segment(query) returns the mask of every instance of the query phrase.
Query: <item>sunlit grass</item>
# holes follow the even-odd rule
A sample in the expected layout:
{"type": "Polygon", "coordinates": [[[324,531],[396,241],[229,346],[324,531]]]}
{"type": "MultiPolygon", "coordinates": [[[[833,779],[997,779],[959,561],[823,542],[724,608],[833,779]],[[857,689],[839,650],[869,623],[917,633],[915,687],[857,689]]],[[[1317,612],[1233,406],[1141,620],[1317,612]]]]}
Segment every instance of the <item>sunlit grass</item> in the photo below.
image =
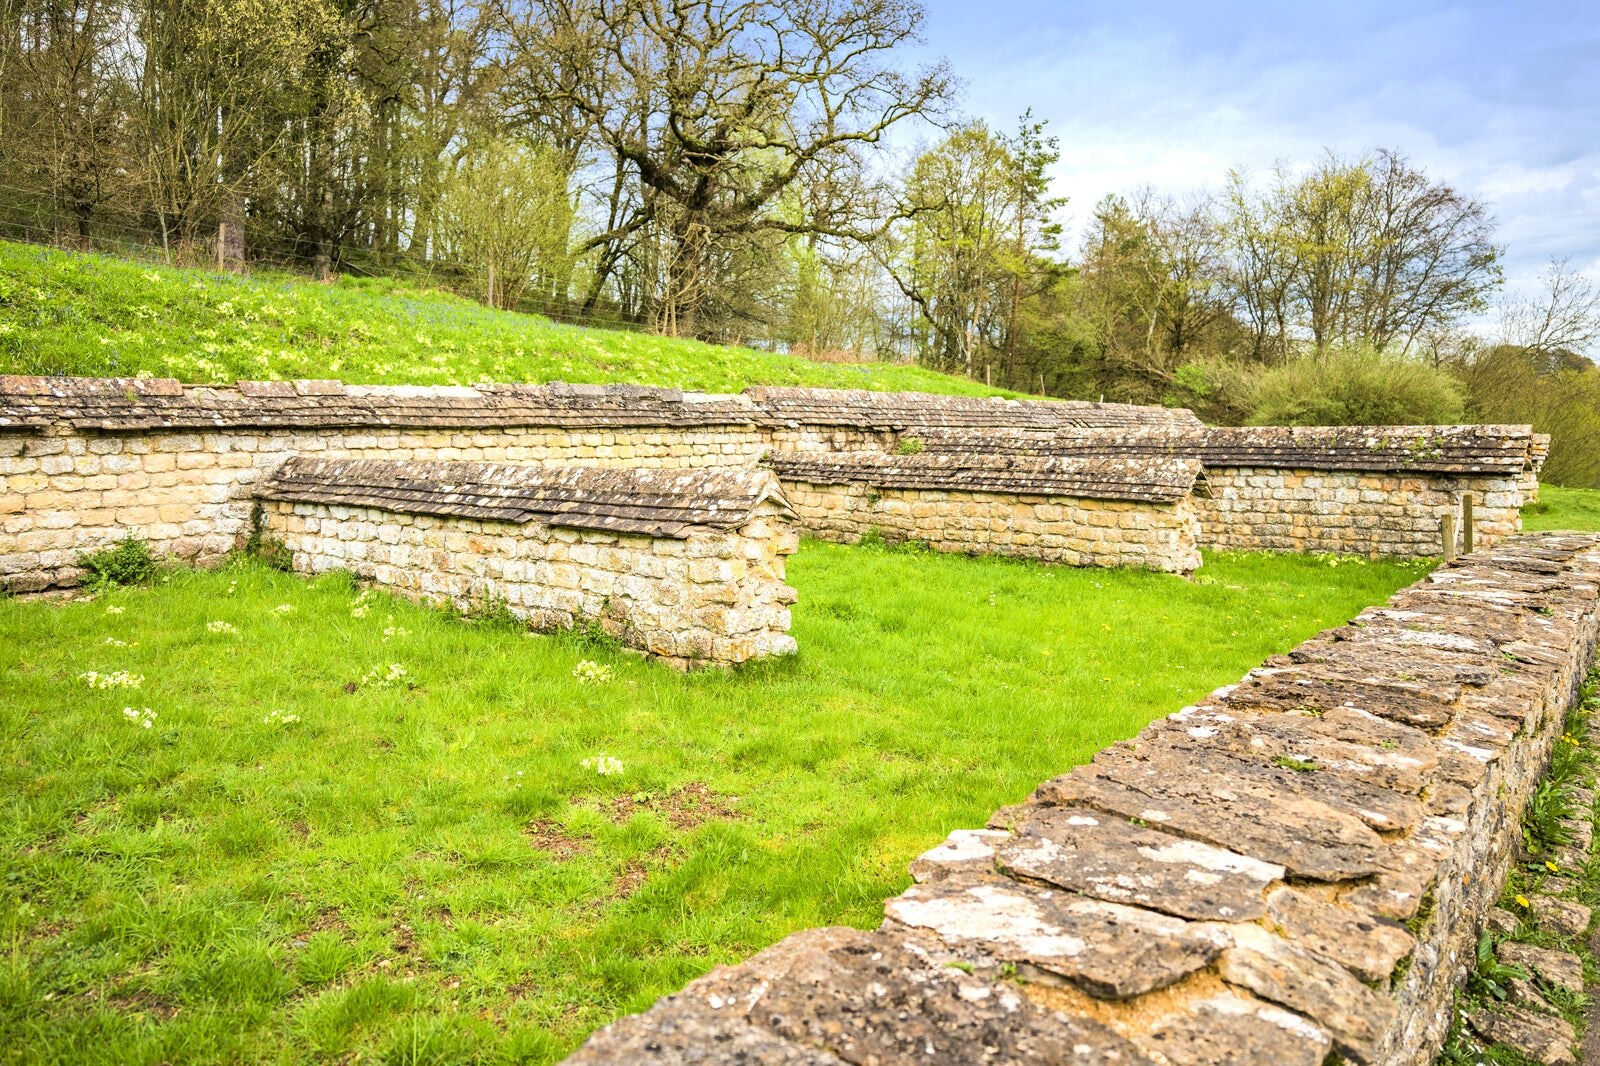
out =
{"type": "Polygon", "coordinates": [[[916,854],[1112,742],[1420,576],[1421,566],[1262,556],[1212,555],[1197,582],[1152,573],[1084,570],[808,543],[791,563],[799,657],[735,672],[683,675],[605,648],[463,622],[383,595],[368,600],[339,576],[310,581],[252,566],[172,574],[164,584],[67,604],[0,599],[0,1059],[92,1062],[277,1062],[384,1056],[395,1061],[554,1060],[596,1026],[804,926],[873,925],[916,854]],[[80,673],[143,675],[141,688],[90,689],[80,673]],[[601,753],[621,761],[623,773],[603,777],[581,763],[601,753]],[[394,662],[411,684],[378,685],[394,662]],[[148,730],[122,711],[155,712],[148,730]]]}
{"type": "Polygon", "coordinates": [[[1600,489],[1578,489],[1547,485],[1542,485],[1539,501],[1523,509],[1523,527],[1525,531],[1563,530],[1600,531],[1600,489]]]}
{"type": "Polygon", "coordinates": [[[291,275],[266,273],[243,277],[0,242],[0,373],[108,376],[147,374],[199,383],[228,383],[241,379],[338,378],[352,383],[469,384],[484,381],[603,383],[620,382],[731,392],[752,384],[802,385],[980,394],[997,393],[974,382],[909,366],[824,364],[752,349],[559,324],[539,316],[492,310],[454,295],[386,280],[343,278],[329,286],[291,275]]]}

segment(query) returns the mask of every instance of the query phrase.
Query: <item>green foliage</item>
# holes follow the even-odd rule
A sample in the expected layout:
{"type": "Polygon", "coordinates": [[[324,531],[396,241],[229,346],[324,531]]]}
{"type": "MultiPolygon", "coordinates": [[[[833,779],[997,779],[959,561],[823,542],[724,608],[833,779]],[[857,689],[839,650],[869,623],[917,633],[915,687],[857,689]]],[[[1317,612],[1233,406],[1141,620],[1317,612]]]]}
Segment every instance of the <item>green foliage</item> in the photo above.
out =
{"type": "Polygon", "coordinates": [[[1514,979],[1528,980],[1530,976],[1522,967],[1501,963],[1495,951],[1496,942],[1491,933],[1486,930],[1480,933],[1476,944],[1474,969],[1468,975],[1467,991],[1470,996],[1489,997],[1499,1001],[1507,1000],[1510,990],[1510,981],[1514,979]]]}
{"type": "Polygon", "coordinates": [[[1502,344],[1480,354],[1460,369],[1469,392],[1471,417],[1486,422],[1531,424],[1536,431],[1552,434],[1551,452],[1540,477],[1551,484],[1583,488],[1600,488],[1600,367],[1585,359],[1568,354],[1553,358],[1525,348],[1502,344]]]}
{"type": "Polygon", "coordinates": [[[147,584],[153,581],[158,571],[158,565],[144,539],[129,531],[122,541],[111,547],[78,554],[78,564],[86,572],[80,584],[100,592],[111,587],[147,584]]]}
{"type": "Polygon", "coordinates": [[[1256,374],[1251,392],[1248,423],[1256,425],[1427,425],[1459,423],[1465,409],[1461,387],[1447,371],[1416,360],[1397,358],[1359,350],[1333,350],[1321,356],[1302,356],[1256,374]]]}
{"type": "Polygon", "coordinates": [[[250,529],[242,551],[246,557],[256,560],[273,569],[287,572],[293,569],[292,552],[282,540],[268,532],[265,506],[258,501],[253,503],[250,515],[250,529]]]}
{"type": "Polygon", "coordinates": [[[1571,843],[1573,834],[1562,822],[1577,811],[1569,791],[1561,784],[1546,776],[1537,787],[1525,811],[1521,829],[1525,845],[1533,854],[1543,854],[1571,843]]]}
{"type": "Polygon", "coordinates": [[[913,436],[907,436],[900,439],[895,448],[895,455],[914,455],[921,454],[925,449],[925,444],[921,438],[913,436]]]}
{"type": "Polygon", "coordinates": [[[219,571],[179,571],[157,587],[109,590],[94,602],[0,601],[0,943],[0,1032],[39,1061],[81,1061],[89,1039],[107,1061],[557,1061],[592,1029],[805,926],[879,924],[882,899],[904,888],[906,864],[957,825],[974,825],[1044,780],[1418,577],[1421,567],[1384,564],[1333,569],[1294,557],[1210,555],[1211,586],[1146,572],[1078,570],[946,555],[915,557],[808,542],[789,561],[800,655],[734,672],[679,673],[570,636],[542,637],[453,621],[442,612],[352,586],[347,574],[309,580],[244,561],[219,571]],[[148,732],[122,718],[129,692],[87,690],[73,679],[86,669],[144,674],[136,700],[160,716],[148,732]],[[668,798],[699,784],[733,813],[691,825],[668,798]],[[397,663],[409,683],[344,685],[397,663]],[[601,776],[580,762],[602,752],[623,762],[621,775],[601,776]],[[585,659],[610,668],[610,680],[584,684],[574,674],[585,659]]]}

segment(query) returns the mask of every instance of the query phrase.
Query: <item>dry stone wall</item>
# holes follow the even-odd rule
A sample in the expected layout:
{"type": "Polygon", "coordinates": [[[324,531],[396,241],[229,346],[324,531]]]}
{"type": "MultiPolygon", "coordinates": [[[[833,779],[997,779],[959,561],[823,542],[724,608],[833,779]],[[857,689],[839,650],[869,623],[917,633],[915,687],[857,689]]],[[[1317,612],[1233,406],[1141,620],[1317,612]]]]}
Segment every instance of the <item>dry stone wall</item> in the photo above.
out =
{"type": "Polygon", "coordinates": [[[501,429],[296,429],[0,434],[0,587],[17,592],[76,584],[78,555],[138,532],[160,554],[205,564],[233,549],[247,532],[252,488],[290,456],[415,461],[476,461],[662,468],[751,466],[765,448],[752,434],[723,426],[691,430],[655,428],[548,429],[510,427],[501,429]]]}
{"type": "Polygon", "coordinates": [[[1470,492],[1474,503],[1476,544],[1489,545],[1520,530],[1520,506],[1537,496],[1537,474],[1549,444],[1527,426],[1291,427],[1204,428],[1148,426],[1116,430],[974,432],[960,429],[923,431],[917,442],[930,453],[953,456],[1091,458],[1179,456],[1198,460],[1205,468],[1194,495],[1202,548],[1337,553],[1416,558],[1442,555],[1442,519],[1446,513],[1463,514],[1463,497],[1470,492]]]}
{"type": "Polygon", "coordinates": [[[852,543],[873,534],[892,542],[917,540],[941,552],[1002,554],[1081,566],[1129,566],[1187,575],[1201,564],[1191,492],[1200,464],[1182,459],[984,458],[942,456],[818,455],[805,451],[775,454],[771,460],[805,529],[822,538],[852,543]]]}
{"type": "Polygon", "coordinates": [[[160,379],[56,379],[0,376],[0,589],[24,592],[74,584],[79,578],[78,555],[138,532],[161,554],[205,564],[222,556],[246,535],[252,489],[288,456],[367,460],[503,462],[661,468],[754,466],[772,447],[808,452],[883,451],[906,429],[938,424],[1070,427],[1193,422],[1192,414],[1156,408],[804,389],[756,390],[734,397],[634,386],[494,385],[467,387],[352,386],[330,381],[242,382],[233,387],[188,386],[160,379]]]}
{"type": "Polygon", "coordinates": [[[1475,936],[1502,883],[1527,801],[1548,760],[1600,633],[1600,537],[1522,536],[1444,567],[1343,627],[1329,631],[1040,787],[1024,802],[996,813],[985,828],[959,831],[913,864],[914,885],[889,902],[878,930],[825,929],[796,934],[739,965],[719,968],[646,1011],[600,1030],[569,1061],[575,1066],[628,1063],[970,1064],[1025,1061],[1160,1066],[1320,1066],[1326,1061],[1409,1066],[1432,1063],[1450,1022],[1451,993],[1473,963],[1475,936]]]}
{"type": "Polygon", "coordinates": [[[629,646],[679,666],[730,665],[796,650],[788,631],[795,592],[785,582],[785,558],[799,542],[777,480],[768,471],[649,471],[459,463],[444,464],[297,460],[289,461],[256,491],[268,506],[266,529],[290,550],[295,569],[312,574],[340,568],[411,597],[470,608],[498,602],[535,628],[550,630],[593,620],[629,646]]]}
{"type": "Polygon", "coordinates": [[[1463,496],[1470,493],[1474,500],[1476,543],[1489,546],[1521,530],[1520,509],[1525,497],[1517,479],[1511,477],[1430,475],[1272,468],[1207,467],[1204,491],[1195,502],[1201,541],[1208,548],[1254,551],[1329,552],[1377,557],[1423,558],[1442,554],[1442,515],[1461,515],[1463,496]]]}
{"type": "Polygon", "coordinates": [[[30,592],[77,581],[77,556],[137,531],[160,553],[203,563],[220,557],[245,535],[251,487],[289,455],[403,461],[477,461],[663,468],[753,466],[770,453],[789,459],[776,467],[795,491],[803,520],[820,535],[854,540],[869,528],[953,551],[998,552],[1097,565],[1139,565],[1183,573],[1197,565],[1191,540],[1210,547],[1418,556],[1439,554],[1441,515],[1474,493],[1479,544],[1515,532],[1548,445],[1523,427],[1395,427],[1372,429],[1205,429],[1188,411],[1110,404],[1024,401],[839,390],[754,388],[732,397],[633,386],[493,385],[436,388],[349,386],[327,381],[243,382],[231,388],[188,386],[165,380],[0,378],[0,589],[30,592]],[[1198,461],[1206,471],[1188,502],[1125,494],[1129,480],[1114,477],[1089,491],[985,483],[997,459],[1120,460],[1160,472],[1173,460],[1198,461]],[[905,466],[899,451],[952,457],[922,469],[934,479],[893,483],[836,472],[851,461],[905,466]]]}

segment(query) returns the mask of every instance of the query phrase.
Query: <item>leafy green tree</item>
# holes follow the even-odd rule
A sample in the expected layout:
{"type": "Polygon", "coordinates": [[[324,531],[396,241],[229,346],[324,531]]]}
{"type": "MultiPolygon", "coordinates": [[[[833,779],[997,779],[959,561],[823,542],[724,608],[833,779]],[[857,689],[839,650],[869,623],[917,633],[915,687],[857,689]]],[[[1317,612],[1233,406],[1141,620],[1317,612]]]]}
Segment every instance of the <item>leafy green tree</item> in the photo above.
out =
{"type": "Polygon", "coordinates": [[[448,255],[471,268],[490,306],[512,307],[530,287],[541,293],[564,292],[573,266],[569,247],[574,215],[565,156],[551,147],[496,139],[469,153],[460,171],[447,183],[439,200],[439,224],[448,255]]]}

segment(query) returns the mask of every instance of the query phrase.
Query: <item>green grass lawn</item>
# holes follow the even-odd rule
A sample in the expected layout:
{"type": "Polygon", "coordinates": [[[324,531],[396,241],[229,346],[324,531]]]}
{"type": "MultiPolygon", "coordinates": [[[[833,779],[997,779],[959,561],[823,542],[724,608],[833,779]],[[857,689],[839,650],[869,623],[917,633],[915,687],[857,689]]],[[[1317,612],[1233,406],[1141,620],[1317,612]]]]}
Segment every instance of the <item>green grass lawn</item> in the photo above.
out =
{"type": "Polygon", "coordinates": [[[311,581],[244,563],[213,572],[177,571],[157,587],[115,590],[91,602],[0,601],[0,1060],[76,1062],[553,1061],[595,1027],[802,927],[831,923],[874,926],[916,854],[1116,740],[1417,578],[1424,566],[1214,554],[1196,582],[1144,572],[1083,570],[808,542],[791,561],[800,656],[731,673],[681,674],[569,636],[533,637],[360,592],[340,574],[311,581]],[[139,688],[91,688],[82,673],[142,675],[139,688]],[[574,673],[585,659],[611,669],[610,679],[582,684],[574,673]],[[582,762],[602,754],[621,760],[622,773],[603,777],[582,762]],[[384,685],[391,662],[405,669],[403,682],[384,685]]]}
{"type": "Polygon", "coordinates": [[[1600,531],[1600,489],[1576,489],[1547,485],[1540,487],[1540,501],[1522,509],[1524,531],[1557,530],[1573,530],[1600,531]]]}
{"type": "Polygon", "coordinates": [[[0,373],[114,376],[144,373],[199,383],[228,383],[240,379],[335,378],[358,383],[469,384],[481,381],[625,382],[717,391],[737,391],[752,383],[998,395],[971,381],[910,366],[822,364],[787,355],[625,332],[560,325],[538,316],[496,311],[439,291],[406,288],[392,280],[344,278],[325,286],[291,275],[267,273],[246,277],[167,267],[0,241],[0,373]]]}

